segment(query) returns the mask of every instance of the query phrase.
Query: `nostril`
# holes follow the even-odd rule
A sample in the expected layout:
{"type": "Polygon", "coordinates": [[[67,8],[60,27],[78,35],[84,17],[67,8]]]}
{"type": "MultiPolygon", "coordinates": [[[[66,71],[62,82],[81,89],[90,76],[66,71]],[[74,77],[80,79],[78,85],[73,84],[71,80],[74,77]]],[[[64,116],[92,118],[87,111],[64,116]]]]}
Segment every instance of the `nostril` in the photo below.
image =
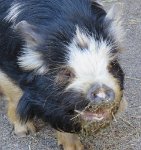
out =
{"type": "Polygon", "coordinates": [[[92,97],[96,98],[97,96],[97,94],[96,93],[92,93],[92,97]]]}
{"type": "Polygon", "coordinates": [[[113,101],[115,98],[115,94],[113,90],[110,90],[106,92],[107,98],[109,101],[113,101]]]}

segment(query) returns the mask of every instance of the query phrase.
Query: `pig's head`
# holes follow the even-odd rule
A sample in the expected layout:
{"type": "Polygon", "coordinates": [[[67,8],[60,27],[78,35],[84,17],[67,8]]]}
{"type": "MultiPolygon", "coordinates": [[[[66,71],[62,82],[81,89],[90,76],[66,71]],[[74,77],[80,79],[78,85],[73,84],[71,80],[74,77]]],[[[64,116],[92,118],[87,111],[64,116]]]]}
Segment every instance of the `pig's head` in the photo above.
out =
{"type": "Polygon", "coordinates": [[[118,62],[118,54],[121,49],[122,34],[121,23],[118,16],[115,17],[115,13],[111,10],[106,14],[104,10],[98,7],[99,13],[94,16],[92,15],[87,18],[82,16],[77,18],[79,20],[73,22],[69,20],[64,21],[58,20],[58,22],[53,24],[47,30],[44,26],[39,27],[45,29],[41,31],[36,27],[31,25],[25,21],[20,22],[15,28],[21,33],[25,40],[26,44],[23,49],[23,53],[19,56],[19,65],[26,71],[31,72],[36,75],[34,79],[31,83],[32,88],[27,87],[18,107],[18,110],[22,118],[31,118],[35,115],[49,122],[54,127],[61,130],[69,132],[78,131],[83,128],[92,126],[94,131],[98,129],[110,122],[119,110],[123,96],[124,82],[124,74],[118,62]]]}

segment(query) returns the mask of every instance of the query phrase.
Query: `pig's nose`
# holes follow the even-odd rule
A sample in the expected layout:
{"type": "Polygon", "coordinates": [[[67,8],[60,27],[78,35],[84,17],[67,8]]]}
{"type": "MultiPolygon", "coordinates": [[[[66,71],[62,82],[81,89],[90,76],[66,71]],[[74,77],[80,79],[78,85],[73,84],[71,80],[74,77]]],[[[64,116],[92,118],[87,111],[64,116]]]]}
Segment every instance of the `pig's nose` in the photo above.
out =
{"type": "Polygon", "coordinates": [[[112,103],[113,102],[115,98],[115,94],[113,90],[109,87],[104,84],[101,85],[96,83],[96,84],[91,87],[88,92],[87,97],[88,99],[92,104],[99,105],[107,103],[108,105],[108,103],[112,103]]]}

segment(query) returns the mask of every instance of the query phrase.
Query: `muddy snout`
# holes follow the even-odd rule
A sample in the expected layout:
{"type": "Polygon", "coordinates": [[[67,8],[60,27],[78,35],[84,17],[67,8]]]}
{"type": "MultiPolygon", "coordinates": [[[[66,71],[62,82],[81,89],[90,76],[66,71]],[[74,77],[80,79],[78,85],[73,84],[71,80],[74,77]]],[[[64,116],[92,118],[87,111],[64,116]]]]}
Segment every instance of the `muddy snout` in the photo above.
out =
{"type": "Polygon", "coordinates": [[[87,95],[87,99],[89,100],[92,105],[97,105],[97,106],[101,105],[110,104],[114,102],[115,98],[115,94],[113,90],[114,89],[112,89],[106,85],[104,84],[99,84],[97,83],[92,86],[91,87],[88,91],[87,95]]]}

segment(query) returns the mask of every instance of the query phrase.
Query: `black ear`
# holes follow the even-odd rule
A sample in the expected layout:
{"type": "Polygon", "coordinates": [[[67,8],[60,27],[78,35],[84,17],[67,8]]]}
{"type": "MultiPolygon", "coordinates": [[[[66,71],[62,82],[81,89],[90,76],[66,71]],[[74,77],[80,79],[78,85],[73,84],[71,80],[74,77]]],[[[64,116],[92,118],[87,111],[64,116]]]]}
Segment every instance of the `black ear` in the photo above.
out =
{"type": "Polygon", "coordinates": [[[15,26],[15,30],[17,30],[21,35],[22,36],[29,47],[33,47],[39,44],[40,42],[41,44],[42,39],[39,29],[38,29],[33,25],[30,24],[26,21],[24,20],[20,22],[15,26]]]}

